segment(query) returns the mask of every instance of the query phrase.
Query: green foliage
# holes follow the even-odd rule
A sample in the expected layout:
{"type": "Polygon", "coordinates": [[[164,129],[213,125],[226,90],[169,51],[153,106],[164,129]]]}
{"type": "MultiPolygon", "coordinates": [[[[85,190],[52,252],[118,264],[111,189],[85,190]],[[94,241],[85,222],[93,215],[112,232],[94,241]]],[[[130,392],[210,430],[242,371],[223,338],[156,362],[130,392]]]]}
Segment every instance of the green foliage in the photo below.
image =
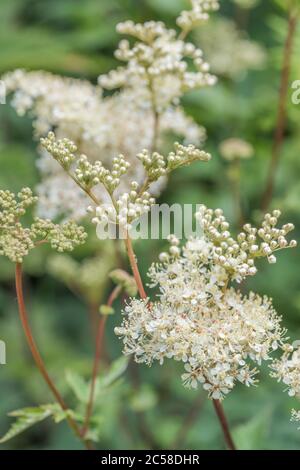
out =
{"type": "Polygon", "coordinates": [[[98,393],[105,393],[105,389],[111,387],[125,372],[128,366],[129,361],[128,357],[121,356],[121,357],[113,362],[108,370],[99,378],[97,388],[98,393]]]}
{"type": "Polygon", "coordinates": [[[233,432],[233,436],[237,447],[240,450],[256,450],[260,449],[263,450],[266,444],[268,435],[269,434],[271,413],[269,408],[262,413],[254,417],[246,423],[235,428],[233,432]]]}
{"type": "Polygon", "coordinates": [[[13,438],[26,430],[34,425],[43,421],[51,416],[56,424],[67,418],[67,417],[70,412],[63,411],[58,404],[49,404],[36,407],[29,407],[17,410],[9,413],[9,416],[17,419],[11,426],[10,430],[0,439],[0,443],[2,444],[13,438]]]}
{"type": "Polygon", "coordinates": [[[140,389],[135,392],[131,398],[130,405],[133,410],[137,412],[143,412],[148,411],[152,409],[156,406],[158,402],[158,398],[155,392],[152,387],[146,384],[143,384],[140,389]]]}

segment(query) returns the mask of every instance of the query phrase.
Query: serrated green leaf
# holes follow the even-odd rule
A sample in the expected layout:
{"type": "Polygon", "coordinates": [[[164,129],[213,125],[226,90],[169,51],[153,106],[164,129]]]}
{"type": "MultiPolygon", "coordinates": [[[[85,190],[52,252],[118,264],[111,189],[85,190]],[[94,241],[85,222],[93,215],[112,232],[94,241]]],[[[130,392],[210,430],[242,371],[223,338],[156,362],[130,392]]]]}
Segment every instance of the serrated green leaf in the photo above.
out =
{"type": "Polygon", "coordinates": [[[89,386],[87,382],[77,373],[70,370],[66,372],[66,380],[72,390],[80,402],[85,403],[87,403],[89,398],[89,386]]]}
{"type": "Polygon", "coordinates": [[[110,367],[109,370],[105,371],[105,372],[102,378],[101,376],[98,381],[98,388],[101,389],[111,386],[117,379],[119,379],[126,370],[128,366],[129,360],[129,358],[125,356],[121,356],[121,357],[114,361],[110,367]]]}
{"type": "Polygon", "coordinates": [[[48,404],[46,405],[42,405],[38,407],[28,407],[10,412],[9,416],[17,418],[15,422],[11,426],[8,432],[0,439],[0,444],[4,443],[23,432],[34,425],[48,418],[49,417],[53,417],[54,421],[58,423],[65,419],[66,419],[68,412],[62,410],[58,404],[48,404]]]}

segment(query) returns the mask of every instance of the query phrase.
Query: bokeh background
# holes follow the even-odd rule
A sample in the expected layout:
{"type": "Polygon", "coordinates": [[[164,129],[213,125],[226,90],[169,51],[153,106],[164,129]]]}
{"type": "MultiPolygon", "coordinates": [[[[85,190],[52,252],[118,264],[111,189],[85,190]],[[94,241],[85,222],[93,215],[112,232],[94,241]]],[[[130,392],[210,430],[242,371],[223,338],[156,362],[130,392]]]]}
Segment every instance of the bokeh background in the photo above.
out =
{"type": "MultiPolygon", "coordinates": [[[[207,129],[208,138],[205,148],[214,155],[210,164],[185,169],[174,174],[159,202],[203,203],[214,208],[222,207],[230,221],[237,226],[237,216],[232,187],[233,167],[220,156],[219,145],[225,138],[238,137],[248,141],[254,148],[254,157],[241,163],[242,204],[245,215],[251,221],[260,220],[259,210],[269,164],[277,112],[280,71],[287,28],[287,13],[279,2],[271,0],[227,0],[208,25],[194,35],[194,40],[203,50],[219,80],[216,87],[191,93],[184,98],[185,110],[207,129]]],[[[69,76],[89,79],[95,83],[99,74],[106,72],[117,64],[113,52],[118,42],[115,26],[119,21],[130,18],[137,22],[158,18],[173,26],[177,13],[187,4],[181,0],[0,0],[0,74],[16,68],[41,69],[69,76]]],[[[218,449],[224,446],[218,423],[210,403],[200,391],[188,391],[182,387],[180,377],[181,367],[171,362],[161,367],[129,366],[125,374],[97,396],[96,421],[100,438],[99,449],[157,448],[218,449]]],[[[46,248],[33,252],[26,262],[26,291],[32,324],[42,353],[59,388],[72,403],[80,392],[80,377],[89,377],[93,352],[93,342],[86,303],[69,283],[55,275],[55,263],[46,248]]],[[[283,386],[270,379],[266,367],[260,375],[261,382],[257,390],[237,386],[224,403],[238,447],[246,449],[300,449],[300,432],[295,424],[289,422],[291,408],[300,406],[283,392],[283,386]]],[[[1,257],[0,262],[0,337],[7,344],[7,366],[0,366],[0,433],[4,433],[12,422],[7,413],[14,409],[53,401],[33,365],[23,337],[18,318],[12,266],[1,257]]],[[[30,117],[19,118],[10,105],[0,105],[0,188],[18,191],[23,185],[36,186],[39,177],[35,163],[37,156],[30,117]]],[[[262,263],[259,274],[246,287],[274,298],[274,305],[281,314],[292,339],[300,338],[300,255],[297,249],[280,254],[275,267],[262,263]]],[[[272,207],[280,208],[284,214],[283,220],[296,224],[296,239],[300,228],[300,105],[292,105],[292,88],[289,89],[288,116],[283,149],[281,153],[272,207]]],[[[56,425],[49,419],[0,447],[4,449],[81,449],[65,424],[56,425]]],[[[112,285],[104,279],[115,263],[108,248],[102,249],[92,235],[87,245],[75,252],[73,258],[88,272],[90,267],[82,265],[86,256],[97,253],[102,266],[94,272],[102,281],[99,290],[103,302],[112,285]]],[[[119,305],[115,315],[109,318],[103,367],[121,354],[121,343],[114,337],[113,328],[120,320],[119,305]]],[[[144,241],[137,243],[136,249],[144,275],[165,242],[144,241]]],[[[294,48],[290,83],[300,78],[300,32],[298,28],[294,48]]]]}

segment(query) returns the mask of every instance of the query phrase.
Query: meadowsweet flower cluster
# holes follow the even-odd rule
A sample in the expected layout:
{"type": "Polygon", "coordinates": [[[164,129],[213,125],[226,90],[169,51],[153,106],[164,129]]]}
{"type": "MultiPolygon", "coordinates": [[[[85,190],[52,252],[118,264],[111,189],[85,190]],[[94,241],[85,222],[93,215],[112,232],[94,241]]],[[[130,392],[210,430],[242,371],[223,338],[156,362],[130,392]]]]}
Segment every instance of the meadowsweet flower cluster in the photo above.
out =
{"type": "MultiPolygon", "coordinates": [[[[291,421],[296,422],[300,422],[300,411],[298,411],[294,409],[292,411],[291,417],[291,421]]],[[[299,429],[300,431],[300,426],[299,429]]]]}
{"type": "Polygon", "coordinates": [[[243,79],[249,70],[259,70],[263,68],[267,61],[267,54],[262,45],[248,38],[245,32],[241,31],[237,26],[235,22],[223,17],[216,17],[195,31],[194,36],[195,43],[200,45],[211,67],[212,73],[232,79],[243,79]]]}
{"type": "MultiPolygon", "coordinates": [[[[80,153],[89,155],[92,162],[101,156],[109,169],[115,155],[122,153],[131,161],[144,148],[152,148],[154,139],[155,125],[152,107],[148,92],[143,85],[132,88],[125,88],[112,96],[103,97],[100,88],[82,80],[72,80],[43,72],[27,72],[19,70],[2,77],[8,93],[13,95],[12,104],[20,115],[29,112],[34,118],[34,132],[36,137],[42,137],[54,129],[58,138],[67,138],[74,141],[80,153]]],[[[70,181],[58,165],[51,161],[46,151],[39,149],[40,157],[37,163],[42,179],[37,191],[39,196],[38,213],[42,217],[50,215],[54,218],[59,215],[80,219],[85,214],[84,205],[86,201],[74,183],[70,181]]],[[[170,105],[160,115],[157,130],[157,147],[161,147],[165,136],[172,134],[186,143],[193,143],[199,146],[203,145],[206,135],[204,128],[198,125],[177,105],[170,105]]],[[[139,182],[143,181],[144,173],[142,166],[137,162],[131,169],[130,176],[139,182]]],[[[161,190],[161,185],[156,189],[161,190]]]]}
{"type": "Polygon", "coordinates": [[[244,224],[243,231],[238,234],[237,239],[233,238],[229,230],[229,225],[221,209],[214,210],[208,209],[202,204],[196,217],[201,224],[204,234],[213,244],[213,260],[215,264],[221,267],[227,272],[231,279],[240,282],[248,276],[253,276],[258,272],[254,262],[259,258],[267,257],[269,264],[277,263],[275,253],[280,250],[288,247],[293,248],[297,246],[297,242],[294,240],[288,241],[286,237],[294,228],[293,224],[286,224],[277,229],[278,220],[281,214],[279,210],[275,210],[270,214],[265,214],[261,227],[257,229],[249,224],[244,224]]]}
{"type": "MultiPolygon", "coordinates": [[[[81,153],[88,153],[93,160],[98,158],[99,154],[103,155],[108,164],[111,157],[117,153],[125,153],[133,156],[140,151],[141,147],[149,147],[153,137],[153,118],[149,103],[145,99],[144,92],[138,89],[126,89],[112,96],[103,97],[101,88],[83,80],[71,79],[40,71],[28,72],[20,69],[2,76],[8,95],[12,95],[11,103],[20,116],[29,111],[34,119],[34,128],[35,136],[39,138],[44,136],[50,131],[54,129],[59,138],[66,137],[75,142],[81,153]]],[[[204,141],[205,137],[204,129],[196,124],[179,106],[168,108],[160,117],[160,139],[165,132],[171,132],[188,142],[199,144],[204,141]]],[[[42,164],[45,164],[45,155],[42,154],[42,164]]],[[[50,167],[41,172],[46,173],[47,169],[54,170],[50,167]]]]}
{"type": "MultiPolygon", "coordinates": [[[[100,155],[107,170],[113,171],[113,160],[116,155],[126,155],[127,160],[134,163],[122,178],[123,190],[130,191],[130,184],[133,180],[142,185],[145,175],[145,168],[134,158],[145,148],[156,152],[164,144],[165,138],[171,134],[182,140],[185,145],[192,144],[201,147],[206,137],[205,130],[186,115],[180,105],[180,99],[185,92],[201,87],[213,85],[216,81],[215,77],[209,74],[209,66],[203,58],[202,51],[191,43],[184,40],[184,36],[172,29],[168,29],[164,23],[151,21],[139,25],[128,21],[117,25],[118,32],[131,36],[136,42],[132,45],[126,40],[121,41],[115,56],[127,64],[105,76],[99,76],[99,85],[95,86],[86,81],[57,76],[46,72],[27,72],[23,70],[17,70],[2,77],[8,95],[12,96],[11,102],[20,116],[28,112],[33,119],[34,133],[37,138],[44,137],[50,131],[54,131],[58,138],[73,141],[80,154],[89,156],[91,166],[98,160],[100,155]],[[102,92],[102,88],[119,88],[113,95],[104,97],[102,92]]],[[[47,151],[43,147],[39,149],[40,156],[38,166],[42,180],[36,189],[39,197],[36,213],[41,217],[81,219],[85,214],[87,198],[56,162],[51,160],[47,151]]],[[[194,14],[207,15],[208,10],[216,10],[217,2],[199,0],[192,5],[194,14]]],[[[162,177],[152,189],[158,195],[164,186],[165,181],[162,177]]],[[[83,158],[82,165],[83,172],[79,171],[78,178],[90,171],[89,165],[83,158]]]]}
{"type": "MultiPolygon", "coordinates": [[[[150,365],[156,360],[161,363],[170,358],[183,362],[185,371],[182,377],[185,386],[196,388],[200,383],[212,399],[220,399],[230,392],[238,381],[248,386],[256,383],[257,367],[264,361],[270,360],[271,353],[280,347],[284,347],[285,330],[281,326],[281,319],[274,310],[270,299],[255,294],[243,295],[228,283],[234,279],[240,280],[256,273],[252,251],[248,248],[254,243],[257,230],[247,226],[243,236],[239,236],[238,241],[234,241],[230,234],[228,225],[221,210],[213,211],[202,207],[201,215],[204,231],[202,237],[190,239],[181,250],[178,238],[170,236],[170,251],[160,255],[160,263],[154,265],[149,269],[150,287],[159,288],[158,301],[132,299],[125,309],[123,323],[115,332],[124,341],[124,354],[133,354],[137,362],[144,362],[150,365]]],[[[265,237],[270,229],[268,215],[263,222],[265,237]]],[[[261,256],[265,255],[261,250],[261,256]]]]}
{"type": "Polygon", "coordinates": [[[231,138],[223,141],[220,145],[220,152],[223,158],[228,161],[240,160],[244,160],[253,157],[254,151],[253,146],[249,143],[241,139],[235,138],[231,138]]]}
{"type": "Polygon", "coordinates": [[[272,364],[272,376],[283,382],[287,387],[288,394],[292,397],[296,396],[296,397],[300,398],[300,346],[298,349],[294,349],[292,345],[287,345],[282,356],[279,360],[274,360],[272,364]]]}
{"type": "MultiPolygon", "coordinates": [[[[211,155],[196,148],[192,144],[186,147],[175,142],[175,151],[170,153],[165,157],[156,152],[150,154],[147,149],[137,155],[137,159],[141,161],[146,173],[146,179],[141,187],[136,181],[132,181],[130,185],[130,192],[125,192],[114,198],[113,191],[118,188],[112,188],[108,187],[107,189],[112,198],[112,206],[102,205],[96,207],[95,211],[96,217],[92,218],[95,225],[111,223],[116,224],[127,231],[132,228],[132,223],[144,214],[148,213],[155,203],[155,199],[151,194],[151,185],[156,182],[162,177],[182,166],[186,166],[196,161],[210,161],[211,155]]],[[[94,213],[93,207],[88,207],[89,212],[94,213]]]]}
{"type": "MultiPolygon", "coordinates": [[[[288,344],[283,348],[284,352],[280,359],[274,360],[271,365],[272,373],[271,371],[271,376],[275,378],[280,382],[286,385],[286,390],[291,398],[292,397],[300,398],[300,347],[295,348],[291,345],[288,344]]],[[[300,411],[292,410],[291,421],[300,421],[300,411]]]]}
{"type": "Polygon", "coordinates": [[[143,24],[134,24],[131,20],[118,25],[118,32],[131,36],[139,41],[131,47],[129,41],[122,40],[116,53],[118,59],[124,61],[127,65],[112,71],[107,75],[99,76],[99,84],[105,88],[112,89],[126,87],[134,87],[143,88],[146,101],[150,103],[156,113],[161,113],[172,104],[178,104],[178,100],[187,91],[206,86],[211,86],[215,84],[216,78],[208,73],[209,65],[204,61],[202,51],[193,45],[178,38],[175,30],[167,29],[164,23],[151,21],[143,24]],[[189,69],[188,60],[192,61],[194,69],[189,69]]]}
{"type": "Polygon", "coordinates": [[[51,247],[59,252],[68,251],[72,251],[74,247],[83,243],[86,239],[86,235],[83,227],[77,226],[74,222],[70,221],[61,225],[55,224],[48,219],[35,218],[30,227],[24,227],[19,220],[26,214],[26,210],[32,206],[37,200],[33,195],[29,188],[23,188],[17,196],[13,192],[0,190],[0,255],[8,257],[12,262],[21,263],[23,259],[39,242],[46,241],[50,243],[51,247]]]}
{"type": "Polygon", "coordinates": [[[57,140],[54,133],[50,132],[47,137],[41,139],[41,144],[71,177],[82,190],[89,195],[96,205],[87,207],[87,211],[94,216],[92,220],[95,225],[111,222],[129,230],[133,221],[137,219],[143,214],[149,212],[151,207],[155,203],[155,199],[151,193],[151,185],[156,182],[162,177],[182,166],[189,165],[196,161],[209,161],[211,156],[207,153],[198,149],[193,145],[186,146],[176,143],[174,151],[170,153],[165,157],[157,152],[151,153],[144,149],[137,157],[137,161],[141,161],[145,171],[145,180],[141,186],[136,180],[130,181],[130,191],[123,190],[122,178],[130,169],[131,165],[123,155],[115,157],[112,163],[112,171],[105,168],[102,162],[98,160],[91,164],[86,155],[76,156],[77,146],[67,138],[57,140]],[[104,187],[112,205],[104,202],[97,196],[102,194],[98,186],[104,187]]]}
{"type": "Polygon", "coordinates": [[[165,176],[176,169],[183,166],[187,166],[196,161],[203,161],[207,162],[211,159],[211,155],[204,151],[197,149],[194,145],[184,146],[178,143],[175,143],[175,152],[170,152],[166,158],[157,152],[150,154],[148,150],[144,150],[136,156],[142,163],[146,171],[147,177],[150,182],[158,180],[160,177],[165,176]]]}
{"type": "Polygon", "coordinates": [[[219,0],[191,0],[192,9],[183,11],[178,18],[177,21],[178,26],[182,29],[185,34],[189,33],[193,29],[200,24],[207,21],[209,18],[209,14],[211,11],[215,11],[219,9],[219,0]]]}
{"type": "MultiPolygon", "coordinates": [[[[59,139],[65,138],[75,143],[80,154],[89,156],[91,166],[98,160],[100,154],[107,169],[114,173],[113,160],[116,155],[124,154],[129,162],[134,161],[136,155],[144,148],[158,150],[164,141],[164,136],[172,133],[188,144],[202,145],[206,137],[205,130],[186,115],[180,105],[180,99],[184,93],[195,88],[214,85],[216,79],[208,73],[209,67],[203,58],[202,51],[178,36],[175,30],[169,29],[163,23],[150,21],[143,24],[138,24],[128,21],[117,26],[120,33],[132,36],[137,42],[131,47],[128,41],[122,40],[116,53],[117,58],[125,62],[126,66],[99,78],[100,87],[85,81],[56,76],[45,72],[28,72],[17,70],[2,77],[8,95],[12,95],[12,104],[20,115],[30,112],[34,119],[35,137],[43,137],[50,131],[54,130],[59,139]],[[120,88],[113,96],[104,97],[102,93],[102,88],[120,88]]],[[[83,217],[87,199],[79,190],[75,183],[67,178],[61,167],[52,162],[44,146],[40,151],[38,166],[43,180],[37,189],[39,197],[38,215],[56,217],[61,215],[78,219],[83,217]]],[[[143,182],[145,174],[144,167],[136,160],[122,180],[124,189],[129,191],[131,181],[143,182]]],[[[79,178],[91,170],[89,165],[83,158],[82,171],[78,173],[79,178]]],[[[156,193],[160,192],[165,184],[162,178],[156,185],[156,193]]],[[[212,2],[204,2],[201,8],[207,11],[207,4],[212,2]]]]}

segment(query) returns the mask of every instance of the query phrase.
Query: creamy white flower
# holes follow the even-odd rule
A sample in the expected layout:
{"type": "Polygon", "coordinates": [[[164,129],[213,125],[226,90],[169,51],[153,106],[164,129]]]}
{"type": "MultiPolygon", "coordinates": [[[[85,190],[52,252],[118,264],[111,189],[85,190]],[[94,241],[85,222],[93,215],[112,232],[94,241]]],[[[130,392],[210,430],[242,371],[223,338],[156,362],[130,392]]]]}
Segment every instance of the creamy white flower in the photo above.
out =
{"type": "MultiPolygon", "coordinates": [[[[134,354],[136,361],[151,364],[154,360],[162,363],[166,359],[172,359],[183,362],[185,371],[182,377],[184,385],[193,388],[201,384],[212,399],[221,399],[231,391],[237,382],[250,386],[256,383],[257,366],[270,359],[275,347],[284,347],[284,331],[281,326],[281,320],[274,310],[268,297],[261,297],[253,293],[244,296],[234,288],[226,288],[231,276],[226,270],[216,262],[214,253],[215,245],[206,234],[202,239],[195,239],[188,241],[184,248],[175,256],[165,253],[161,264],[155,264],[149,269],[150,286],[159,288],[158,301],[132,299],[125,309],[122,326],[116,329],[116,334],[122,337],[125,354],[134,354]]],[[[174,237],[170,237],[171,246],[177,246],[178,240],[174,237]]]]}

